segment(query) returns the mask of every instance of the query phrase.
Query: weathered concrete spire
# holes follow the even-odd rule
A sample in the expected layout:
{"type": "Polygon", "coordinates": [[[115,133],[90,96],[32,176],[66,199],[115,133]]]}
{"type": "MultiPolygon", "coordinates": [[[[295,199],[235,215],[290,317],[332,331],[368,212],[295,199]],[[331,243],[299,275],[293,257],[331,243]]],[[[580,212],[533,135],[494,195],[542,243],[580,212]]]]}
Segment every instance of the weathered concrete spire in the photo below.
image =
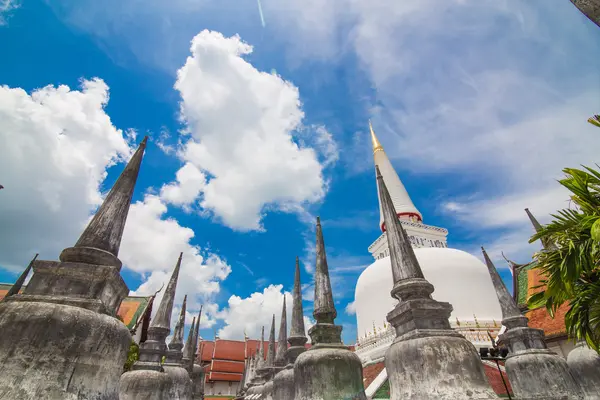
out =
{"type": "Polygon", "coordinates": [[[262,326],[261,331],[261,336],[258,353],[257,370],[257,371],[263,368],[265,364],[264,340],[264,326],[262,326]]]}
{"type": "Polygon", "coordinates": [[[286,298],[284,293],[280,325],[278,338],[277,351],[274,363],[276,367],[283,367],[287,364],[286,360],[287,342],[287,321],[286,302],[286,298]]]}
{"type": "Polygon", "coordinates": [[[194,347],[193,343],[196,321],[196,317],[194,317],[191,325],[189,331],[183,351],[182,367],[188,370],[190,366],[190,362],[193,358],[193,351],[194,347]]]}
{"type": "Polygon", "coordinates": [[[148,137],[146,136],[142,141],[134,154],[106,197],[104,201],[76,243],[74,247],[63,250],[60,256],[60,261],[81,262],[92,264],[121,266],[118,256],[122,237],[135,186],[139,172],[148,137]]]}
{"type": "Polygon", "coordinates": [[[333,324],[337,314],[334,303],[329,274],[322,229],[319,216],[317,217],[316,232],[316,256],[315,277],[314,308],[313,315],[317,323],[318,322],[333,324]]]}
{"type": "Polygon", "coordinates": [[[6,295],[5,298],[7,298],[13,295],[18,294],[22,287],[33,265],[39,254],[36,253],[36,254],[29,264],[13,285],[9,290],[6,295]]]}
{"type": "Polygon", "coordinates": [[[272,322],[270,331],[268,349],[266,365],[268,367],[273,367],[275,362],[276,353],[275,340],[275,315],[273,314],[272,318],[272,322]]]}
{"type": "Polygon", "coordinates": [[[197,321],[197,323],[194,330],[193,345],[194,346],[192,354],[191,363],[193,364],[195,360],[197,351],[198,349],[199,329],[200,324],[202,315],[203,305],[201,305],[198,316],[197,321]]]}
{"type": "Polygon", "coordinates": [[[386,226],[392,271],[394,282],[409,279],[415,279],[424,280],[424,276],[418,263],[413,249],[408,236],[398,220],[394,206],[378,166],[376,166],[376,174],[382,211],[386,226]]]}
{"type": "Polygon", "coordinates": [[[301,287],[299,258],[296,256],[296,262],[294,284],[293,295],[292,318],[290,335],[288,340],[291,346],[304,346],[307,340],[304,323],[304,319],[301,287]]]}
{"type": "Polygon", "coordinates": [[[156,314],[151,323],[149,328],[161,328],[170,331],[170,323],[173,307],[179,272],[180,270],[183,253],[180,253],[179,257],[168,284],[164,293],[163,297],[156,314]]]}
{"type": "Polygon", "coordinates": [[[490,258],[484,248],[482,246],[482,252],[493,284],[497,295],[502,312],[503,319],[509,317],[522,316],[513,298],[508,291],[490,258]]]}
{"type": "Polygon", "coordinates": [[[543,330],[528,328],[528,319],[520,313],[513,298],[509,294],[488,255],[482,247],[483,254],[495,287],[503,315],[502,324],[506,327],[506,331],[498,337],[509,348],[509,353],[505,363],[506,372],[516,397],[526,399],[547,399],[551,400],[566,399],[581,399],[580,390],[568,369],[566,361],[548,349],[544,339],[543,330]]]}
{"type": "Polygon", "coordinates": [[[391,399],[396,400],[413,398],[422,400],[487,399],[492,399],[497,397],[489,384],[478,354],[473,344],[451,328],[448,319],[452,311],[452,306],[448,303],[436,301],[431,296],[434,290],[434,286],[425,279],[407,235],[399,220],[392,200],[378,167],[376,171],[379,195],[387,235],[394,286],[390,294],[400,301],[387,316],[387,320],[395,327],[396,338],[385,354],[385,363],[391,389],[391,399]]]}
{"type": "Polygon", "coordinates": [[[179,318],[177,323],[174,329],[173,337],[169,345],[169,350],[179,346],[179,351],[183,347],[184,329],[186,311],[187,295],[185,295],[180,312],[179,318]]]}
{"type": "MultiPolygon", "coordinates": [[[[525,208],[525,211],[533,226],[537,234],[541,231],[543,227],[542,226],[530,211],[528,208],[525,208]]],[[[542,242],[542,246],[547,250],[555,248],[555,245],[546,238],[544,238],[540,240],[542,242]]]]}

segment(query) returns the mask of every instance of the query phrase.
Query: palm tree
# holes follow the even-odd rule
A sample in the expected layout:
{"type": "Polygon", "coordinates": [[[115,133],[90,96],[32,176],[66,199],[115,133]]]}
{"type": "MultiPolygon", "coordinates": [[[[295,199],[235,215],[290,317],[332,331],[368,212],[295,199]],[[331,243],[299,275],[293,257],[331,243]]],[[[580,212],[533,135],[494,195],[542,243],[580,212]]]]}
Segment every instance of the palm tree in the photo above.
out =
{"type": "Polygon", "coordinates": [[[593,22],[600,27],[600,0],[571,0],[572,3],[585,15],[593,22]]]}
{"type": "Polygon", "coordinates": [[[594,116],[589,118],[587,121],[591,124],[596,125],[594,126],[600,127],[600,115],[594,115],[594,116]]]}
{"type": "Polygon", "coordinates": [[[547,244],[544,249],[534,255],[535,268],[539,268],[544,279],[541,285],[537,287],[540,291],[530,297],[528,303],[530,308],[545,306],[551,316],[564,303],[569,304],[569,309],[565,316],[565,325],[569,336],[574,339],[584,339],[595,351],[600,351],[600,172],[584,166],[584,170],[568,168],[563,170],[566,177],[559,182],[571,192],[571,203],[574,207],[558,211],[551,223],[543,227],[531,238],[530,242],[540,239],[547,244]]]}

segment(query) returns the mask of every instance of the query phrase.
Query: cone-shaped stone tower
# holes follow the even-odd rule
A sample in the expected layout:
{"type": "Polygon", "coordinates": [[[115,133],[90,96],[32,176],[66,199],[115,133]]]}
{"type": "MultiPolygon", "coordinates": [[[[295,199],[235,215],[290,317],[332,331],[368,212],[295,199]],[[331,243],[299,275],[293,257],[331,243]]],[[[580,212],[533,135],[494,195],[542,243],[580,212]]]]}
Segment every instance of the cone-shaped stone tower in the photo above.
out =
{"type": "Polygon", "coordinates": [[[265,382],[262,387],[260,392],[263,396],[261,398],[265,400],[273,400],[273,380],[274,376],[277,371],[275,367],[276,352],[275,333],[275,315],[273,315],[269,338],[268,351],[267,355],[267,359],[265,367],[262,371],[264,375],[265,382]]]}
{"type": "Polygon", "coordinates": [[[568,354],[567,361],[570,371],[576,381],[582,390],[585,400],[600,400],[600,356],[596,351],[592,349],[583,341],[579,341],[574,349],[568,354]]]}
{"type": "MultiPolygon", "coordinates": [[[[525,208],[525,211],[533,226],[536,232],[540,232],[542,228],[542,226],[530,211],[528,208],[525,208]]],[[[541,240],[544,249],[548,250],[555,249],[555,245],[551,242],[544,238],[544,239],[541,240]]]]}
{"type": "Polygon", "coordinates": [[[6,298],[19,293],[31,269],[39,254],[36,254],[26,268],[6,294],[5,297],[6,298]]]}
{"type": "Polygon", "coordinates": [[[192,381],[192,385],[193,399],[202,399],[204,392],[204,372],[201,366],[196,362],[197,358],[197,354],[199,346],[199,328],[202,314],[203,306],[201,306],[198,316],[198,322],[195,327],[194,333],[194,337],[193,341],[194,347],[193,356],[191,360],[191,371],[190,376],[192,381]]]}
{"type": "Polygon", "coordinates": [[[113,399],[118,396],[119,379],[131,342],[131,336],[126,326],[115,317],[119,306],[130,291],[120,275],[121,261],[117,258],[120,242],[146,143],[144,139],[82,236],[91,237],[88,233],[95,233],[97,241],[89,240],[79,246],[64,250],[59,261],[36,260],[33,264],[33,276],[22,294],[14,294],[0,303],[0,329],[2,336],[0,343],[0,385],[3,397],[9,399],[30,399],[53,398],[64,400],[88,398],[113,399]],[[104,246],[106,237],[111,246],[104,246]]]}
{"type": "Polygon", "coordinates": [[[192,384],[188,372],[181,365],[183,355],[182,351],[187,300],[187,294],[184,299],[178,320],[174,330],[173,337],[168,347],[169,347],[163,368],[171,379],[171,383],[169,393],[169,399],[185,399],[187,400],[192,398],[192,384]]]}
{"type": "Polygon", "coordinates": [[[570,0],[583,14],[599,27],[600,27],[600,0],[570,0]]]}
{"type": "Polygon", "coordinates": [[[116,266],[120,268],[122,264],[118,257],[122,237],[135,185],[140,168],[148,137],[145,137],[100,207],[76,243],[74,247],[63,250],[60,256],[60,260],[66,262],[81,262],[93,264],[116,266]]]}
{"type": "Polygon", "coordinates": [[[491,260],[482,247],[483,255],[500,303],[503,316],[502,324],[506,327],[506,331],[498,338],[510,349],[505,364],[506,372],[516,397],[526,399],[546,399],[550,400],[567,399],[582,399],[580,389],[571,375],[565,360],[547,348],[542,330],[528,327],[528,319],[520,313],[514,299],[510,295],[491,260]]]}
{"type": "Polygon", "coordinates": [[[387,320],[395,327],[396,338],[385,354],[385,363],[391,390],[390,400],[416,399],[427,400],[492,399],[498,398],[489,385],[480,358],[473,344],[451,328],[448,320],[453,307],[448,303],[439,302],[430,297],[435,288],[425,279],[407,235],[398,218],[391,199],[378,167],[376,167],[379,195],[383,211],[389,248],[394,284],[391,295],[400,301],[387,316],[387,320]]]}
{"type": "Polygon", "coordinates": [[[185,371],[178,367],[168,368],[168,372],[162,367],[162,358],[167,355],[167,347],[165,341],[170,332],[170,323],[182,257],[181,253],[168,283],[156,314],[152,321],[148,330],[148,339],[140,345],[139,360],[134,363],[132,370],[123,374],[120,379],[119,400],[166,399],[190,399],[191,385],[186,373],[186,379],[182,379],[185,371]]]}
{"type": "Polygon", "coordinates": [[[295,400],[324,400],[335,399],[366,400],[363,383],[361,360],[343,344],[341,338],[342,327],[335,325],[336,310],[333,299],[322,230],[319,218],[317,218],[316,233],[316,254],[314,316],[316,323],[309,331],[312,341],[311,349],[299,355],[294,365],[295,393],[295,400]]]}
{"type": "Polygon", "coordinates": [[[283,299],[283,303],[279,331],[278,335],[277,350],[274,364],[277,370],[277,372],[285,367],[287,363],[285,354],[287,350],[287,323],[286,302],[286,298],[284,293],[283,299]]]}
{"type": "Polygon", "coordinates": [[[192,364],[194,349],[194,343],[193,345],[195,331],[196,321],[196,317],[194,317],[185,345],[183,349],[182,366],[184,368],[190,372],[190,367],[192,364]]]}
{"type": "Polygon", "coordinates": [[[246,393],[246,398],[251,397],[249,396],[260,394],[262,390],[262,387],[265,382],[264,375],[260,372],[265,368],[264,351],[264,325],[261,329],[261,337],[256,358],[255,363],[253,367],[253,376],[251,380],[248,385],[248,389],[246,393]]]}
{"type": "Polygon", "coordinates": [[[274,384],[273,395],[274,400],[279,400],[294,399],[295,394],[294,375],[294,364],[298,356],[305,351],[305,344],[307,340],[305,333],[301,288],[299,259],[296,256],[296,264],[293,295],[292,318],[292,326],[288,340],[290,346],[285,352],[285,360],[287,364],[283,370],[278,373],[273,380],[274,384]]]}

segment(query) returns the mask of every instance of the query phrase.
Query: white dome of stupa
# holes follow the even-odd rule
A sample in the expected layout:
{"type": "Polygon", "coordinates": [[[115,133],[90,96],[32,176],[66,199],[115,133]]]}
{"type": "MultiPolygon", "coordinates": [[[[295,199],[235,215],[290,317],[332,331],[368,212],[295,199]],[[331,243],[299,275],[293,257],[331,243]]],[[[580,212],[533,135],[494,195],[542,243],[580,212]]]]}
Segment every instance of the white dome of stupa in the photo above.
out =
{"type": "MultiPolygon", "coordinates": [[[[414,248],[415,253],[425,278],[436,287],[432,297],[438,301],[449,302],[453,307],[450,321],[454,326],[457,319],[462,322],[473,321],[501,321],[502,317],[501,311],[492,282],[485,264],[474,256],[461,250],[446,248],[414,248]]],[[[377,260],[363,271],[358,279],[355,291],[355,307],[357,322],[357,331],[359,338],[373,331],[373,325],[379,329],[385,325],[387,313],[397,304],[397,300],[391,297],[390,292],[393,286],[390,257],[388,256],[377,260]]]]}

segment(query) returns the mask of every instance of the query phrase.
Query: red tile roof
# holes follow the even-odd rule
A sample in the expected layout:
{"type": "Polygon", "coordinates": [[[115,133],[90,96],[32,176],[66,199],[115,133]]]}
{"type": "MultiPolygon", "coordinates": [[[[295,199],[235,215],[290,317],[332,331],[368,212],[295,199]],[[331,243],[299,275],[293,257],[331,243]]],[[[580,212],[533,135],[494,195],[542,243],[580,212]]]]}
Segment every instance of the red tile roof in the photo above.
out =
{"type": "Polygon", "coordinates": [[[242,374],[229,373],[219,372],[210,372],[210,374],[208,380],[211,381],[223,381],[240,382],[242,378],[242,374]]]}
{"type": "MultiPolygon", "coordinates": [[[[501,395],[506,395],[507,393],[506,389],[502,381],[502,378],[496,366],[492,366],[486,363],[483,363],[485,372],[491,387],[492,387],[496,394],[501,395]]],[[[502,375],[506,384],[510,391],[511,396],[513,392],[505,372],[502,372],[502,375]]]]}
{"type": "MultiPolygon", "coordinates": [[[[251,340],[251,339],[246,341],[246,349],[245,351],[246,357],[252,356],[254,354],[258,353],[259,345],[260,344],[260,340],[251,340]]],[[[268,341],[264,341],[266,342],[263,342],[264,348],[266,350],[268,347],[268,341]]],[[[265,359],[267,355],[267,351],[266,351],[265,350],[264,355],[265,359]]]]}
{"type": "Polygon", "coordinates": [[[215,343],[215,347],[212,359],[226,360],[245,361],[245,342],[241,341],[227,340],[216,339],[215,343]]]}
{"type": "Polygon", "coordinates": [[[203,362],[210,362],[213,358],[214,346],[214,342],[212,341],[205,341],[203,340],[200,344],[200,349],[197,354],[200,354],[200,361],[203,362]]]}
{"type": "Polygon", "coordinates": [[[211,372],[241,373],[242,374],[244,370],[245,362],[235,361],[213,360],[210,367],[211,372]]]}
{"type": "Polygon", "coordinates": [[[363,368],[363,382],[365,389],[369,386],[385,367],[385,362],[381,362],[377,363],[368,365],[363,368]]]}

